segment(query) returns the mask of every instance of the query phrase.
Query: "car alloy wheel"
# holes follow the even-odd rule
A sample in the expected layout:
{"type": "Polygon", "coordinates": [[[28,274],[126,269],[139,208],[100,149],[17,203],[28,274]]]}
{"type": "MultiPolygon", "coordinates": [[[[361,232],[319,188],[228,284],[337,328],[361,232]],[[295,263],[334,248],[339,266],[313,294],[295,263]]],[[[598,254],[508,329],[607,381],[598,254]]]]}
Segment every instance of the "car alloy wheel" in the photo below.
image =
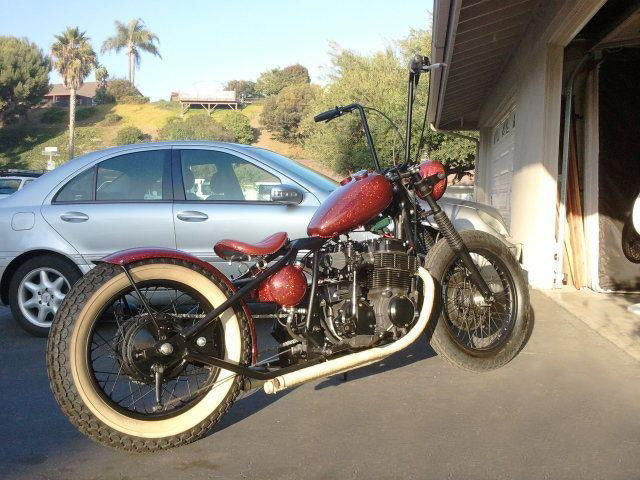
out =
{"type": "Polygon", "coordinates": [[[40,267],[30,271],[24,276],[18,287],[18,305],[23,316],[36,327],[49,328],[54,316],[66,294],[67,294],[70,288],[70,284],[63,274],[53,268],[45,267],[40,267]]]}

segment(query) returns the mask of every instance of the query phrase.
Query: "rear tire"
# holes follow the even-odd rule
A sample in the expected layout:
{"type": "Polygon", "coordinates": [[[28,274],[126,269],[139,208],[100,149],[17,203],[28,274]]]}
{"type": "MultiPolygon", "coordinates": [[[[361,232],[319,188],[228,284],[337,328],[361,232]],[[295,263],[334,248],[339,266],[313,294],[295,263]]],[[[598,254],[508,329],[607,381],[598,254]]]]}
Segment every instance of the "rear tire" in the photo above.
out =
{"type": "MultiPolygon", "coordinates": [[[[214,382],[199,399],[172,415],[162,417],[126,411],[109,401],[97,384],[90,360],[91,333],[99,322],[105,305],[127,288],[129,283],[121,267],[102,263],[78,281],[64,301],[53,323],[47,347],[47,365],[52,391],[60,407],[74,425],[83,433],[99,443],[122,450],[137,452],[151,452],[175,447],[192,442],[207,434],[233,404],[243,385],[243,377],[221,369],[214,382]]],[[[200,267],[183,261],[163,260],[144,261],[128,266],[135,282],[169,281],[192,289],[202,295],[214,309],[232,294],[227,284],[200,267]]],[[[251,339],[248,320],[240,307],[226,310],[221,320],[225,359],[242,364],[250,363],[251,339]]]]}
{"type": "Polygon", "coordinates": [[[514,297],[512,301],[515,313],[509,334],[502,343],[486,352],[463,348],[452,333],[452,329],[447,325],[445,292],[448,292],[444,284],[449,269],[455,264],[456,256],[445,239],[439,240],[429,251],[426,257],[426,268],[432,276],[436,285],[435,305],[429,327],[429,340],[435,351],[456,366],[475,371],[484,371],[496,369],[508,363],[522,350],[531,333],[529,328],[530,308],[528,286],[522,269],[507,247],[495,237],[484,232],[468,230],[459,232],[470,253],[483,253],[497,258],[503,266],[505,276],[510,278],[514,297]]]}

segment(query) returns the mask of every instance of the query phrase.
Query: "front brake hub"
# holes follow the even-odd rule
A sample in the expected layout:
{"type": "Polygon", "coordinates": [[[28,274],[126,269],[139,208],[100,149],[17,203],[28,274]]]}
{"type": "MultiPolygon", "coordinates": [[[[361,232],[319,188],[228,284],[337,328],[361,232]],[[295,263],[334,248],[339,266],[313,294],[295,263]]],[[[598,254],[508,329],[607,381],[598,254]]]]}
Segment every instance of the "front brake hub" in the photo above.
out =
{"type": "Polygon", "coordinates": [[[123,340],[121,348],[121,353],[123,361],[123,370],[137,381],[149,384],[155,382],[155,369],[162,365],[164,378],[172,378],[180,374],[185,362],[186,352],[185,343],[180,341],[181,326],[172,318],[161,314],[155,314],[153,318],[147,314],[143,314],[130,319],[123,327],[123,340]],[[171,343],[166,342],[166,338],[173,338],[171,343]]]}

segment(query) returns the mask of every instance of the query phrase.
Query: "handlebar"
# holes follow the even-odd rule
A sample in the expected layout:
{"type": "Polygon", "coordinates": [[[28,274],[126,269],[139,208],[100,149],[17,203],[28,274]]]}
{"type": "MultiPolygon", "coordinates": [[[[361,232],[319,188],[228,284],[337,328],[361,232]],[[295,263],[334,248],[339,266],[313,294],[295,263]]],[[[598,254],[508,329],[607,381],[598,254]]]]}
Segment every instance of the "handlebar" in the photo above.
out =
{"type": "Polygon", "coordinates": [[[328,122],[334,119],[359,107],[359,105],[354,103],[346,106],[337,106],[334,108],[326,111],[314,116],[314,121],[317,122],[325,121],[328,122]]]}
{"type": "Polygon", "coordinates": [[[334,108],[321,113],[314,116],[314,121],[316,122],[327,121],[327,122],[341,115],[340,111],[338,107],[334,108]]]}

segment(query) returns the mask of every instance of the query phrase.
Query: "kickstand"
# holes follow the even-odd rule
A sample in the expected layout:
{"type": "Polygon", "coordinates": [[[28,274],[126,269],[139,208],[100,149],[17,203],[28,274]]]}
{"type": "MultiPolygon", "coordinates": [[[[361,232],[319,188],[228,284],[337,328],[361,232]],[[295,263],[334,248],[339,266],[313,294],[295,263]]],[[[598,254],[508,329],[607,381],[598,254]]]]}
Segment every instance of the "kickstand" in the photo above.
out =
{"type": "Polygon", "coordinates": [[[348,376],[348,372],[344,372],[342,375],[342,381],[345,382],[347,381],[348,376]]]}

